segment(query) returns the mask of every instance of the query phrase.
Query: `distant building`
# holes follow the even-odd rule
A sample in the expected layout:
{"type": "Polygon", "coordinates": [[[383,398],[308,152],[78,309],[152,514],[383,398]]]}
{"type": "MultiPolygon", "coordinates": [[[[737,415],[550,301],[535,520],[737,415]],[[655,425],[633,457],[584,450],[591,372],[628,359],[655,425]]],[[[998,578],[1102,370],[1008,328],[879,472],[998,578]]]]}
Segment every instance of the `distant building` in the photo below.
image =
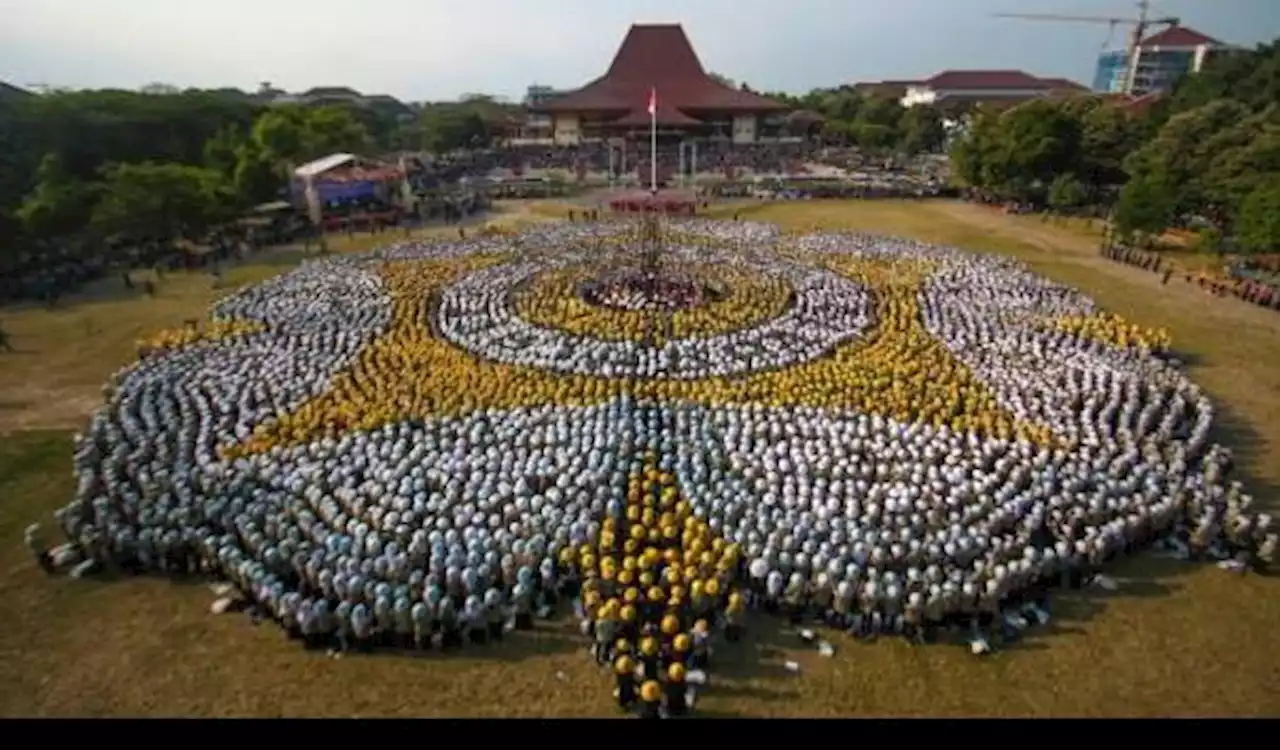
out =
{"type": "Polygon", "coordinates": [[[1042,78],[1017,70],[947,70],[922,81],[900,81],[858,84],[854,87],[864,91],[878,90],[892,92],[903,90],[900,101],[904,107],[924,105],[946,107],[961,105],[1003,103],[1014,104],[1033,99],[1088,92],[1087,88],[1070,80],[1059,78],[1042,78]]]}
{"type": "Polygon", "coordinates": [[[545,85],[533,84],[527,88],[524,102],[525,106],[537,106],[542,104],[549,100],[560,96],[567,92],[545,85]]]}
{"type": "Polygon", "coordinates": [[[553,117],[552,135],[554,142],[567,145],[600,138],[623,137],[647,137],[652,120],[656,120],[660,141],[721,135],[738,143],[756,142],[760,124],[767,116],[786,112],[789,107],[768,98],[727,86],[707,74],[680,24],[645,25],[632,25],[606,73],[580,88],[528,108],[533,112],[553,117]],[[651,91],[657,91],[653,115],[649,110],[651,91]]]}
{"type": "Polygon", "coordinates": [[[890,81],[862,82],[853,84],[853,89],[864,95],[889,97],[895,99],[900,99],[905,96],[908,88],[919,83],[915,81],[890,81]]]}
{"type": "MultiPolygon", "coordinates": [[[[1181,76],[1201,71],[1206,63],[1216,55],[1236,49],[1197,31],[1182,26],[1174,26],[1148,37],[1140,44],[1135,79],[1132,93],[1136,96],[1169,91],[1181,76]]],[[[1127,51],[1122,50],[1107,51],[1099,56],[1092,88],[1099,93],[1123,93],[1129,63],[1127,51]]]]}

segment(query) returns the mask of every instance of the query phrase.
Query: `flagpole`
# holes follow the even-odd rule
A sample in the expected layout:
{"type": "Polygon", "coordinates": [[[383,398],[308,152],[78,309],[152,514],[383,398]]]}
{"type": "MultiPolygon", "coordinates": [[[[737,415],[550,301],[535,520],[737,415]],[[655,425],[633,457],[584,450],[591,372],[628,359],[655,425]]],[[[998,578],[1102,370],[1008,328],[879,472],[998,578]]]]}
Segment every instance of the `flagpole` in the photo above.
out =
{"type": "Polygon", "coordinates": [[[651,131],[651,192],[656,194],[657,190],[657,141],[656,118],[657,109],[656,94],[656,89],[651,89],[650,99],[651,131]]]}

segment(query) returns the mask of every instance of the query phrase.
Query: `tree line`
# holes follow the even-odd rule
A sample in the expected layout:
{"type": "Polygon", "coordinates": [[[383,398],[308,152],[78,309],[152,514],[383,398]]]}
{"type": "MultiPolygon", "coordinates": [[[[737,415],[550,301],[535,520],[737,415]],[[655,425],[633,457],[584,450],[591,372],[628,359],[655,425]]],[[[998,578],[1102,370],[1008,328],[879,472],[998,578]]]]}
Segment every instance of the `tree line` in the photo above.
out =
{"type": "Polygon", "coordinates": [[[146,92],[99,90],[59,92],[0,101],[0,234],[9,248],[28,242],[91,240],[124,233],[141,238],[192,237],[247,207],[277,198],[295,166],[336,151],[364,153],[405,149],[439,151],[486,144],[505,107],[483,96],[454,103],[419,106],[410,119],[375,107],[282,105],[270,107],[237,90],[156,91],[154,86],[146,92]]]}
{"type": "Polygon", "coordinates": [[[1250,51],[1218,57],[1203,72],[1183,78],[1171,94],[1138,110],[1098,96],[1031,101],[1008,109],[977,108],[950,150],[953,172],[961,185],[998,200],[1022,203],[1067,214],[1089,211],[1113,215],[1116,231],[1124,238],[1143,245],[1171,228],[1195,228],[1205,248],[1249,252],[1280,251],[1280,44],[1279,40],[1250,51]]]}
{"type": "MultiPolygon", "coordinates": [[[[110,237],[144,241],[193,238],[253,205],[279,198],[294,166],[335,151],[363,153],[407,150],[442,153],[486,147],[520,121],[521,108],[480,93],[456,101],[413,105],[408,116],[402,109],[376,106],[308,106],[297,104],[270,106],[261,98],[235,89],[194,90],[155,85],[137,91],[113,90],[58,91],[0,101],[0,237],[6,238],[0,253],[0,264],[52,242],[67,247],[101,242],[110,237]]],[[[930,110],[904,110],[892,99],[868,97],[846,87],[814,91],[799,97],[772,93],[778,100],[826,118],[800,126],[835,141],[860,145],[870,150],[939,150],[943,135],[940,115],[930,110]]]]}
{"type": "Polygon", "coordinates": [[[885,155],[895,154],[908,155],[940,151],[945,144],[947,133],[944,123],[948,113],[938,108],[927,106],[904,108],[896,97],[877,93],[864,93],[848,85],[834,88],[817,89],[796,97],[779,91],[764,95],[787,105],[793,109],[792,117],[802,118],[808,112],[822,117],[810,125],[815,134],[830,143],[856,147],[870,154],[885,155]]]}

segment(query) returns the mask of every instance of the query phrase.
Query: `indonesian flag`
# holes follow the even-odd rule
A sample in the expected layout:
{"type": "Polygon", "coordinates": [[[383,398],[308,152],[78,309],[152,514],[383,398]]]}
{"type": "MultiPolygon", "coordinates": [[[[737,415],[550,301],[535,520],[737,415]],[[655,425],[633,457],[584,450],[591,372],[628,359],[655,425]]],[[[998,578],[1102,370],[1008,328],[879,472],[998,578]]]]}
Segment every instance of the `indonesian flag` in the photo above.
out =
{"type": "Polygon", "coordinates": [[[651,88],[648,99],[647,110],[651,116],[656,116],[657,103],[656,92],[656,88],[651,88]]]}

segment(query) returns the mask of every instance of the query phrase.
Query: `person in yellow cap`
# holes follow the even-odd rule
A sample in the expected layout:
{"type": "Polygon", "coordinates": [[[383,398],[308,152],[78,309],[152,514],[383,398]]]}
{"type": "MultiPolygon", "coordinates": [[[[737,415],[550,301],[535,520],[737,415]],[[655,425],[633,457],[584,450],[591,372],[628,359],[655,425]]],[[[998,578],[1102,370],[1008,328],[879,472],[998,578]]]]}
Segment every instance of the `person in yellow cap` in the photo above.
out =
{"type": "Polygon", "coordinates": [[[611,647],[617,637],[617,611],[616,602],[610,601],[600,608],[594,626],[595,645],[593,653],[598,664],[605,665],[609,663],[611,647]]]}
{"type": "Polygon", "coordinates": [[[641,685],[640,692],[641,705],[640,712],[640,718],[661,719],[662,688],[656,680],[647,680],[641,685]]]}
{"type": "Polygon", "coordinates": [[[740,639],[743,631],[743,620],[745,613],[745,604],[740,593],[734,591],[729,596],[727,605],[724,612],[726,641],[735,642],[740,639]]]}
{"type": "Polygon", "coordinates": [[[584,594],[580,604],[581,628],[583,635],[590,636],[594,634],[594,626],[596,614],[601,606],[601,598],[598,592],[594,590],[588,590],[584,594]]]}
{"type": "Polygon", "coordinates": [[[668,716],[676,717],[686,715],[688,706],[686,691],[687,687],[685,679],[686,673],[684,665],[675,662],[667,669],[667,678],[665,686],[665,708],[668,716]]]}
{"type": "Polygon", "coordinates": [[[709,668],[711,652],[709,627],[706,620],[697,620],[690,632],[690,651],[686,663],[689,668],[694,669],[705,670],[709,668]]]}
{"type": "Polygon", "coordinates": [[[694,580],[689,587],[689,609],[693,618],[700,619],[705,618],[708,606],[708,599],[703,591],[704,583],[698,580],[694,580]]]}
{"type": "Polygon", "coordinates": [[[662,619],[660,625],[660,630],[664,641],[668,642],[676,636],[680,630],[679,618],[673,614],[667,614],[662,619]]]}
{"type": "Polygon", "coordinates": [[[637,697],[637,688],[635,672],[635,663],[629,655],[621,655],[614,661],[614,669],[616,684],[614,695],[618,702],[619,708],[630,711],[635,704],[637,697]]]}
{"type": "Polygon", "coordinates": [[[679,633],[673,638],[667,656],[667,662],[670,664],[678,664],[687,665],[691,643],[690,635],[683,633],[679,633]]]}
{"type": "Polygon", "coordinates": [[[580,596],[582,589],[582,580],[577,567],[574,563],[574,550],[568,547],[562,548],[559,555],[560,563],[557,567],[557,574],[561,593],[571,601],[575,600],[580,596]]]}
{"type": "MultiPolygon", "coordinates": [[[[625,603],[619,610],[618,632],[621,638],[634,639],[637,635],[637,610],[633,603],[625,603]]],[[[629,589],[628,593],[636,591],[634,589],[629,589]]]]}
{"type": "Polygon", "coordinates": [[[639,650],[639,659],[646,679],[655,680],[659,678],[661,667],[659,643],[652,637],[646,637],[641,640],[639,650]]]}
{"type": "Polygon", "coordinates": [[[655,585],[650,587],[646,594],[645,605],[642,609],[642,617],[647,622],[653,622],[658,621],[661,616],[665,606],[665,594],[659,586],[655,585]]]}
{"type": "Polygon", "coordinates": [[[719,610],[722,609],[720,582],[714,578],[707,578],[703,583],[702,588],[705,599],[702,613],[695,613],[695,617],[708,620],[710,624],[715,624],[719,610]]]}

